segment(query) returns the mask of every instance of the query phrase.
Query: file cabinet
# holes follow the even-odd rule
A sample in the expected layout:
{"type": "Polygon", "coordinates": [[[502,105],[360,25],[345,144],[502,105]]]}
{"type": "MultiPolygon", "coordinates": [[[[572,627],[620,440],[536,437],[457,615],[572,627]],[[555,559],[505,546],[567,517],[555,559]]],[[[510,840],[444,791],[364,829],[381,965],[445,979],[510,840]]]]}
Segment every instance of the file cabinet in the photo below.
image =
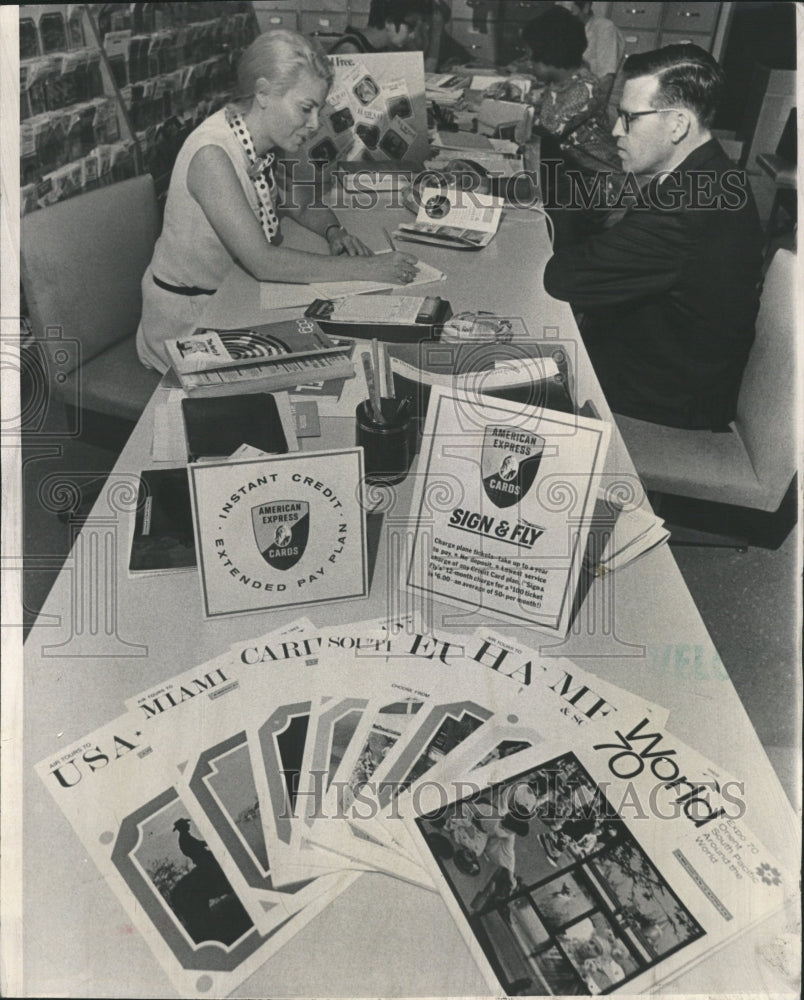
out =
{"type": "Polygon", "coordinates": [[[627,55],[672,44],[693,43],[717,56],[714,47],[721,21],[727,14],[731,4],[716,2],[655,2],[651,0],[630,0],[623,2],[618,2],[595,5],[619,27],[625,39],[625,51],[627,55]]]}

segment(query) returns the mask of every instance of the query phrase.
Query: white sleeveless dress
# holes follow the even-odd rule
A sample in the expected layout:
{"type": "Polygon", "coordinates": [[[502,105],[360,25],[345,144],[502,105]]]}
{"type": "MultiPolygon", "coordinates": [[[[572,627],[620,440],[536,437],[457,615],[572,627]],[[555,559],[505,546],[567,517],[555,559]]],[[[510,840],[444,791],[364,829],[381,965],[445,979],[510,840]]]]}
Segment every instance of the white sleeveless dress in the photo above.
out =
{"type": "MultiPolygon", "coordinates": [[[[194,155],[201,148],[212,145],[222,148],[231,160],[247,200],[258,219],[260,204],[253,182],[249,175],[249,160],[245,150],[227,122],[225,109],[221,109],[208,118],[190,134],[178,154],[172,173],[166,204],[162,232],[156,244],[151,262],[142,280],[143,308],[136,339],[139,358],[145,366],[164,373],[170,365],[163,345],[166,340],[187,335],[197,328],[209,298],[208,294],[185,295],[166,290],[154,283],[154,275],[168,285],[216,291],[233,264],[232,257],[217,235],[199,204],[187,189],[187,171],[194,155]]],[[[276,185],[271,190],[272,201],[276,204],[276,185]]]]}

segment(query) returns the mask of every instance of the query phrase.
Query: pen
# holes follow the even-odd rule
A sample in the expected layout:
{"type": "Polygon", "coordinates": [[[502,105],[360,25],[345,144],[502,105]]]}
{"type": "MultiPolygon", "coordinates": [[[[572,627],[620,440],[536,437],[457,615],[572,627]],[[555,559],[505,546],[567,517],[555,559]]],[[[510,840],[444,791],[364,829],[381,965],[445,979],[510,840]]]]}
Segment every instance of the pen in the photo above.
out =
{"type": "Polygon", "coordinates": [[[412,404],[412,397],[407,396],[403,398],[396,411],[393,418],[394,422],[400,422],[405,418],[406,418],[412,404]]]}
{"type": "Polygon", "coordinates": [[[386,346],[384,354],[386,390],[387,397],[393,399],[395,398],[395,390],[393,376],[393,372],[391,356],[386,346]]]}
{"type": "Polygon", "coordinates": [[[389,231],[385,228],[382,229],[385,235],[391,250],[395,252],[396,248],[394,241],[389,231]]]}

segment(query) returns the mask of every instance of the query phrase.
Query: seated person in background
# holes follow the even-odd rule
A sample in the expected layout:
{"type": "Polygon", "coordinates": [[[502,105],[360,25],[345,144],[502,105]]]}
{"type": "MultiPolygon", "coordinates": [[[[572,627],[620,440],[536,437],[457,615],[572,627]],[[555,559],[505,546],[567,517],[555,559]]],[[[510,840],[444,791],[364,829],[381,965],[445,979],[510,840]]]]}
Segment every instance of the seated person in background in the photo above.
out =
{"type": "Polygon", "coordinates": [[[433,0],[372,0],[368,18],[368,26],[361,31],[348,25],[343,36],[329,48],[329,53],[363,53],[410,50],[423,50],[425,42],[425,27],[433,14],[433,0]]]}
{"type": "Polygon", "coordinates": [[[535,108],[532,131],[541,137],[540,153],[542,194],[555,231],[554,245],[559,248],[607,225],[608,212],[606,206],[607,186],[621,174],[620,161],[603,101],[598,92],[597,80],[582,62],[586,39],[582,23],[562,8],[554,7],[525,25],[521,36],[531,52],[530,71],[543,88],[530,94],[535,108]],[[585,206],[577,201],[575,184],[568,171],[580,172],[585,189],[594,192],[585,206]]]}
{"type": "Polygon", "coordinates": [[[525,25],[522,36],[531,53],[530,71],[544,88],[535,97],[534,130],[555,142],[542,146],[542,156],[558,151],[571,165],[590,172],[602,169],[619,171],[620,165],[615,142],[610,132],[604,109],[597,97],[597,80],[583,62],[586,37],[581,23],[562,8],[554,7],[525,25]]]}
{"type": "Polygon", "coordinates": [[[724,74],[711,55],[693,44],[681,44],[630,56],[625,63],[625,85],[614,133],[624,169],[647,179],[637,202],[609,230],[554,253],[543,274],[546,291],[583,312],[582,335],[610,406],[617,413],[674,427],[724,429],[734,417],[738,391],[754,333],[762,255],[762,233],[754,200],[745,175],[735,169],[709,131],[724,87],[724,74]]]}
{"type": "Polygon", "coordinates": [[[594,12],[592,0],[571,0],[559,4],[580,20],[584,27],[587,40],[587,47],[584,53],[584,61],[599,82],[601,93],[606,96],[610,91],[623,56],[625,47],[625,39],[615,24],[607,18],[594,12]]]}
{"type": "Polygon", "coordinates": [[[164,341],[189,335],[198,325],[209,296],[215,291],[236,262],[258,280],[300,282],[361,279],[397,283],[411,281],[416,272],[415,257],[400,252],[373,256],[361,241],[344,230],[331,210],[310,205],[313,195],[309,185],[298,185],[283,209],[273,169],[277,151],[295,155],[315,129],[332,80],[332,72],[325,58],[306,38],[294,32],[275,30],[259,35],[245,51],[238,67],[238,100],[210,116],[184,142],[173,169],[165,208],[163,228],[142,281],[143,311],[137,334],[138,355],[145,366],[164,372],[169,365],[164,341]],[[281,214],[289,215],[327,241],[328,250],[317,254],[279,247],[281,214]]]}

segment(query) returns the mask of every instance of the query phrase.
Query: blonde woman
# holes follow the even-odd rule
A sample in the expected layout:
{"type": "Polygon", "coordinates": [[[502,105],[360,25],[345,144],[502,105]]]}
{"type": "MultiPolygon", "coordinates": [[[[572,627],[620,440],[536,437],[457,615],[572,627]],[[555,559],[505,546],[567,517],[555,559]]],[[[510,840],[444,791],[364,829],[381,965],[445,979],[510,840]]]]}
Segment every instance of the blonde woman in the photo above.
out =
{"type": "Polygon", "coordinates": [[[209,117],[189,136],[178,155],[171,178],[162,231],[142,283],[143,310],[136,340],[141,363],[164,372],[169,365],[164,346],[166,340],[188,335],[198,326],[204,307],[235,261],[260,281],[306,282],[360,279],[402,283],[410,282],[416,274],[416,257],[399,252],[376,256],[356,237],[346,231],[330,209],[310,206],[310,186],[287,186],[281,197],[275,174],[277,159],[303,158],[302,147],[315,130],[332,81],[332,72],[325,58],[309,40],[293,32],[278,30],[260,35],[243,54],[238,69],[238,100],[209,117]],[[280,216],[289,216],[327,241],[328,252],[305,252],[281,247],[280,216]]]}

